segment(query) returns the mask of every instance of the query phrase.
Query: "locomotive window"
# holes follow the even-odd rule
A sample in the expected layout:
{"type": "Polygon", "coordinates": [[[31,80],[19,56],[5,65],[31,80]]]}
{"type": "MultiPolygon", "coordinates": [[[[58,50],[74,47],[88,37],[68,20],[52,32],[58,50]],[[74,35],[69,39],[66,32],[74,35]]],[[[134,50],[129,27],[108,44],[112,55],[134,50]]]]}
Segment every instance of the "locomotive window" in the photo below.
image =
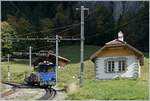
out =
{"type": "Polygon", "coordinates": [[[52,67],[48,67],[48,72],[54,72],[56,70],[52,67]]]}
{"type": "Polygon", "coordinates": [[[43,66],[39,66],[39,72],[54,72],[55,70],[55,69],[49,66],[45,66],[47,65],[43,66]]]}
{"type": "Polygon", "coordinates": [[[39,66],[39,72],[47,72],[47,67],[45,66],[39,66]]]}

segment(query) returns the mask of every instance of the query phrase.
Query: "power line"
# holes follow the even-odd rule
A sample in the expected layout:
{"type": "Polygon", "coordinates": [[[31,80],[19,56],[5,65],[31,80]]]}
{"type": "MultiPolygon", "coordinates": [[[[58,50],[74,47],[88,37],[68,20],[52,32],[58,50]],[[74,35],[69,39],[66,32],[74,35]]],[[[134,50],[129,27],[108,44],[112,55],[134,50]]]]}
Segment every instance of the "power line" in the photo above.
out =
{"type": "MultiPolygon", "coordinates": [[[[44,40],[48,41],[47,40],[55,41],[56,39],[57,38],[47,37],[45,38],[7,38],[7,40],[10,40],[14,41],[15,40],[28,41],[40,40],[40,41],[44,40]]],[[[80,40],[80,38],[61,38],[58,40],[80,40]]]]}
{"type": "Polygon", "coordinates": [[[96,8],[95,10],[94,10],[88,14],[85,18],[86,19],[90,17],[93,13],[97,12],[96,8]]]}
{"type": "MultiPolygon", "coordinates": [[[[38,31],[38,32],[25,33],[26,34],[16,35],[20,37],[20,36],[28,35],[28,34],[31,35],[31,34],[37,34],[37,33],[46,33],[47,34],[46,32],[49,32],[50,31],[60,30],[65,28],[68,28],[68,29],[65,29],[65,32],[66,30],[71,29],[70,27],[74,27],[80,25],[80,23],[74,23],[75,24],[67,25],[67,26],[63,26],[63,27],[57,27],[57,28],[53,28],[46,31],[38,31]],[[69,28],[68,27],[69,27],[69,28]]],[[[59,31],[58,33],[60,33],[59,31]]],[[[63,31],[61,33],[63,32],[63,31]]]]}
{"type": "Polygon", "coordinates": [[[34,46],[33,51],[37,51],[42,49],[45,48],[49,48],[49,49],[54,47],[54,45],[50,45],[52,46],[49,45],[40,47],[35,48],[34,46]]]}
{"type": "MultiPolygon", "coordinates": [[[[47,32],[51,31],[60,30],[66,28],[80,25],[80,23],[75,23],[70,25],[69,25],[62,27],[61,27],[50,29],[46,31],[41,31],[29,33],[25,33],[21,35],[17,35],[18,37],[23,36],[29,34],[29,35],[34,33],[34,34],[47,32]]],[[[21,14],[22,12],[22,14],[25,18],[29,18],[16,6],[13,2],[10,2],[11,5],[16,8],[16,10],[20,12],[21,14]]],[[[63,31],[60,33],[67,31],[67,29],[63,31]]],[[[69,29],[68,28],[68,30],[69,30],[69,29]]]]}
{"type": "MultiPolygon", "coordinates": [[[[93,11],[86,16],[85,18],[85,22],[89,21],[91,19],[87,19],[95,12],[97,11],[95,10],[93,11]]],[[[75,34],[77,35],[73,35],[72,37],[76,37],[81,35],[79,34],[75,34]]],[[[71,37],[70,35],[69,37],[71,37]]],[[[66,31],[67,31],[67,30],[66,29],[66,31]]],[[[61,32],[60,31],[60,33],[61,33],[61,32]]]]}

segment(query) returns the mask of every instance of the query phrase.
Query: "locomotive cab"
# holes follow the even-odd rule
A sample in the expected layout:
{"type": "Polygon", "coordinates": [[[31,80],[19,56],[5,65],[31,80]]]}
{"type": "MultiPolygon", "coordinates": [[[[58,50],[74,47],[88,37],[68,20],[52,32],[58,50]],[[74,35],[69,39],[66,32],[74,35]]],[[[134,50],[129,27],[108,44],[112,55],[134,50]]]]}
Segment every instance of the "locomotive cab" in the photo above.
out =
{"type": "Polygon", "coordinates": [[[25,79],[27,83],[31,85],[32,84],[33,85],[38,84],[40,86],[54,86],[56,83],[56,75],[55,68],[55,64],[48,62],[41,62],[35,67],[34,68],[35,73],[33,73],[28,77],[25,79]]]}
{"type": "Polygon", "coordinates": [[[56,81],[56,80],[55,65],[51,63],[41,63],[43,64],[39,64],[38,67],[37,71],[38,73],[39,81],[39,85],[42,86],[50,86],[55,85],[56,81]]]}

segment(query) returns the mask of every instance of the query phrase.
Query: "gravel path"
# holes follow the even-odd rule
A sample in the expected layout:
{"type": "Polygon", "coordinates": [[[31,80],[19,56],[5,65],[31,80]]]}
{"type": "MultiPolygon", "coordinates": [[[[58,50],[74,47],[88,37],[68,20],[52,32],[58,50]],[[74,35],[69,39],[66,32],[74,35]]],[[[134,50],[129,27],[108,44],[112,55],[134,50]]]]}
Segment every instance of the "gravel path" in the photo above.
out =
{"type": "Polygon", "coordinates": [[[15,100],[13,99],[18,100],[30,100],[28,99],[32,100],[37,99],[44,95],[45,94],[45,90],[43,89],[38,88],[34,89],[33,88],[31,89],[27,88],[29,89],[21,89],[17,88],[15,93],[8,96],[3,99],[10,100],[15,100]]]}
{"type": "Polygon", "coordinates": [[[12,86],[4,84],[2,84],[0,85],[1,87],[1,91],[2,93],[7,91],[11,89],[12,87],[12,86]]]}
{"type": "MultiPolygon", "coordinates": [[[[44,89],[38,88],[16,88],[16,92],[10,95],[6,96],[3,98],[1,99],[10,100],[15,100],[13,99],[18,100],[29,100],[27,99],[33,100],[37,99],[44,95],[46,93],[44,89]]],[[[3,89],[2,93],[6,92],[12,89],[12,86],[6,84],[2,84],[2,87],[6,88],[4,89],[3,89]]]]}
{"type": "MultiPolygon", "coordinates": [[[[35,100],[41,97],[46,93],[45,89],[37,88],[16,88],[16,92],[10,95],[6,96],[3,98],[1,99],[8,100],[35,100]]],[[[66,93],[59,88],[57,87],[53,87],[57,92],[55,98],[52,100],[65,100],[66,93]]],[[[5,91],[4,89],[2,93],[4,93],[4,92],[9,90],[13,87],[12,86],[4,84],[3,83],[3,87],[5,87],[5,91]]]]}

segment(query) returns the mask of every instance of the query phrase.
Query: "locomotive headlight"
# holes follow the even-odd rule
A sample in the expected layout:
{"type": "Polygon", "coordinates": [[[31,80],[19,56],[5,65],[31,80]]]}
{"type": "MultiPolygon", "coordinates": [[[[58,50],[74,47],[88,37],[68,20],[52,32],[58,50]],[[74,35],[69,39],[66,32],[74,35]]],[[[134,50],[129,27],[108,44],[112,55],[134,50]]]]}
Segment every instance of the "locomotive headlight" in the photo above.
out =
{"type": "Polygon", "coordinates": [[[57,80],[55,78],[51,78],[52,82],[53,81],[57,80]]]}

